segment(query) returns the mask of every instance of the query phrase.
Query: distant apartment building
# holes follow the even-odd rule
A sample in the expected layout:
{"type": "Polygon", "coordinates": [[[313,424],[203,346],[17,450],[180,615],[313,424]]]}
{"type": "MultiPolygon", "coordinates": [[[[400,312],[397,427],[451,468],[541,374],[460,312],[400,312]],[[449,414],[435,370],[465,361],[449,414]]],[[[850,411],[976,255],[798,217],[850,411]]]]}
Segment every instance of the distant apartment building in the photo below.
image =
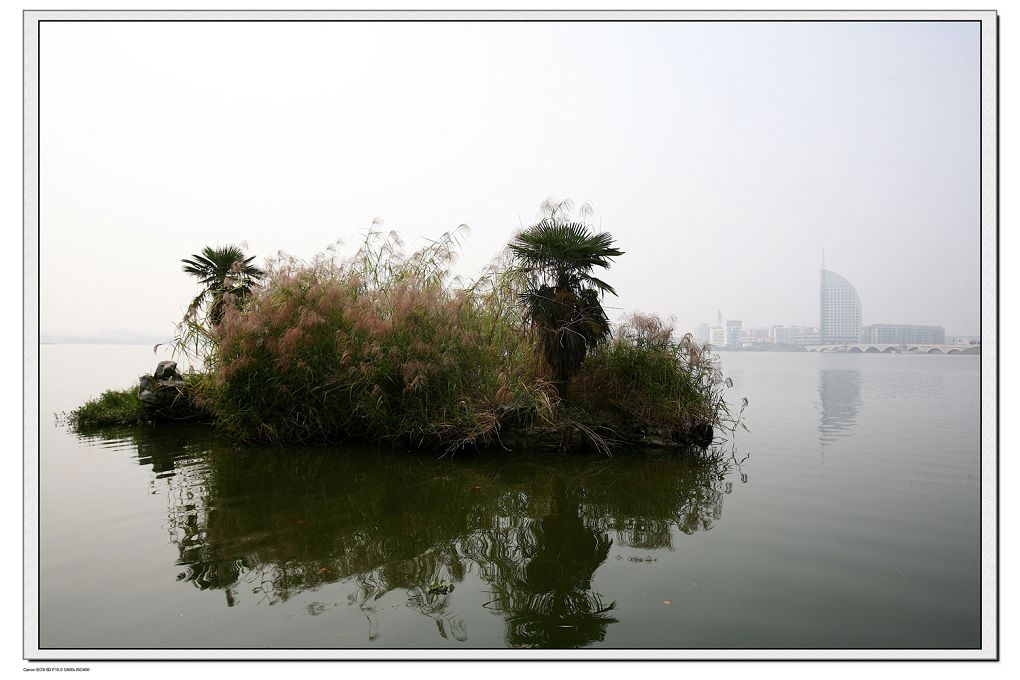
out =
{"type": "Polygon", "coordinates": [[[710,330],[710,344],[716,347],[725,347],[727,342],[727,329],[723,327],[712,327],[710,330]]]}
{"type": "Polygon", "coordinates": [[[743,345],[742,321],[738,320],[728,320],[726,324],[725,335],[726,343],[726,347],[733,349],[739,348],[743,345]]]}
{"type": "Polygon", "coordinates": [[[872,324],[863,328],[862,341],[867,343],[884,344],[945,344],[945,328],[938,326],[893,324],[872,324]]]}
{"type": "Polygon", "coordinates": [[[861,338],[861,303],[857,292],[847,279],[829,270],[822,269],[820,288],[820,313],[819,340],[821,344],[840,343],[858,343],[861,338]]]}
{"type": "Polygon", "coordinates": [[[795,326],[772,326],[770,329],[770,341],[776,344],[791,345],[803,344],[803,337],[801,327],[795,326]]]}
{"type": "Polygon", "coordinates": [[[711,326],[707,323],[702,323],[693,330],[692,335],[695,341],[700,344],[711,343],[711,326]]]}
{"type": "Polygon", "coordinates": [[[744,335],[741,320],[727,320],[724,326],[721,311],[717,316],[717,325],[711,326],[707,323],[703,323],[696,327],[691,334],[698,343],[707,343],[717,348],[740,349],[744,343],[744,335]]]}
{"type": "Polygon", "coordinates": [[[769,338],[772,343],[783,345],[802,345],[811,344],[810,340],[817,340],[818,334],[817,329],[813,327],[790,325],[777,325],[769,328],[769,338]]]}

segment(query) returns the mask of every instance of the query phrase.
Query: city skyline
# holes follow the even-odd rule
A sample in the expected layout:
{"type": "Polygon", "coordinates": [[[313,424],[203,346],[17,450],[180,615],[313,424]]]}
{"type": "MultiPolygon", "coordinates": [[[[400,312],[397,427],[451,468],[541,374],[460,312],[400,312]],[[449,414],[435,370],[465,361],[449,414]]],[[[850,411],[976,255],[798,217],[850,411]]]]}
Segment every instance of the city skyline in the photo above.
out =
{"type": "Polygon", "coordinates": [[[770,323],[747,326],[739,319],[727,318],[724,325],[722,310],[718,308],[715,325],[703,321],[690,331],[697,340],[720,346],[734,347],[740,344],[739,335],[734,339],[732,327],[742,328],[744,340],[753,339],[760,331],[769,331],[767,342],[782,344],[830,344],[872,342],[880,343],[903,342],[942,344],[949,337],[981,337],[968,334],[949,334],[943,325],[896,322],[880,322],[864,323],[863,305],[852,283],[836,272],[824,268],[824,254],[823,267],[820,271],[818,324],[814,325],[782,323],[770,323]]]}

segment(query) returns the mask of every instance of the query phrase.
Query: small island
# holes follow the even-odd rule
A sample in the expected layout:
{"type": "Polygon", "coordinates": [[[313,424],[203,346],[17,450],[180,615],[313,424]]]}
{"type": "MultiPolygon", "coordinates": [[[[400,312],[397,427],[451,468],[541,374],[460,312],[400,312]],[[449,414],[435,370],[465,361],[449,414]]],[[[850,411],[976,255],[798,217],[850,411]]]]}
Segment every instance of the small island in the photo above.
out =
{"type": "Polygon", "coordinates": [[[203,421],[237,442],[282,444],[351,442],[450,452],[488,447],[602,451],[640,447],[706,447],[719,432],[735,428],[740,420],[723,398],[724,380],[715,354],[688,335],[675,339],[673,327],[656,315],[634,313],[613,328],[602,301],[617,291],[599,276],[623,253],[610,233],[597,231],[589,224],[590,206],[549,199],[543,203],[541,220],[517,234],[477,280],[465,284],[450,271],[468,228],[462,225],[408,255],[398,234],[373,226],[354,255],[342,258],[334,246],[308,262],[282,256],[260,268],[237,246],[209,247],[185,260],[183,269],[202,286],[177,329],[173,352],[203,369],[183,374],[168,360],[130,389],[106,392],[68,415],[76,430],[146,422],[203,421]]]}

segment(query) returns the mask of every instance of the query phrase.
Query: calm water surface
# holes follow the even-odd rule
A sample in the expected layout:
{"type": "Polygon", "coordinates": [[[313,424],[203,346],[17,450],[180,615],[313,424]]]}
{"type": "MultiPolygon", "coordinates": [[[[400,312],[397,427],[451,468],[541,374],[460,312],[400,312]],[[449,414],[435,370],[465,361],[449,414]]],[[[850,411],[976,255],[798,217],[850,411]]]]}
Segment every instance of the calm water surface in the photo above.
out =
{"type": "Polygon", "coordinates": [[[618,648],[963,648],[980,646],[979,437],[979,357],[723,352],[724,370],[734,380],[733,401],[748,397],[744,431],[704,456],[651,453],[557,457],[519,451],[436,457],[334,448],[244,448],[197,428],[145,427],[110,431],[97,438],[74,435],[52,417],[109,387],[126,387],[156,363],[150,348],[48,345],[41,349],[40,554],[40,643],[42,648],[407,648],[599,647],[618,648]],[[454,585],[446,594],[429,588],[438,582],[454,585]]]}

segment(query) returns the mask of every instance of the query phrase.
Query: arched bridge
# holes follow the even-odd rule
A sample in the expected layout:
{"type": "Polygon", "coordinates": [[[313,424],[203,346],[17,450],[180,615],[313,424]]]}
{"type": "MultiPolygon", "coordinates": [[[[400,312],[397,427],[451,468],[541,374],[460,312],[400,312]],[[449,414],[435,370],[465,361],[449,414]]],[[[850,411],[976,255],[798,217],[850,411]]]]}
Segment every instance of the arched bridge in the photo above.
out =
{"type": "Polygon", "coordinates": [[[859,343],[857,344],[830,344],[805,346],[806,351],[817,352],[881,353],[947,354],[957,354],[977,346],[954,345],[948,344],[898,344],[876,343],[859,343]]]}

